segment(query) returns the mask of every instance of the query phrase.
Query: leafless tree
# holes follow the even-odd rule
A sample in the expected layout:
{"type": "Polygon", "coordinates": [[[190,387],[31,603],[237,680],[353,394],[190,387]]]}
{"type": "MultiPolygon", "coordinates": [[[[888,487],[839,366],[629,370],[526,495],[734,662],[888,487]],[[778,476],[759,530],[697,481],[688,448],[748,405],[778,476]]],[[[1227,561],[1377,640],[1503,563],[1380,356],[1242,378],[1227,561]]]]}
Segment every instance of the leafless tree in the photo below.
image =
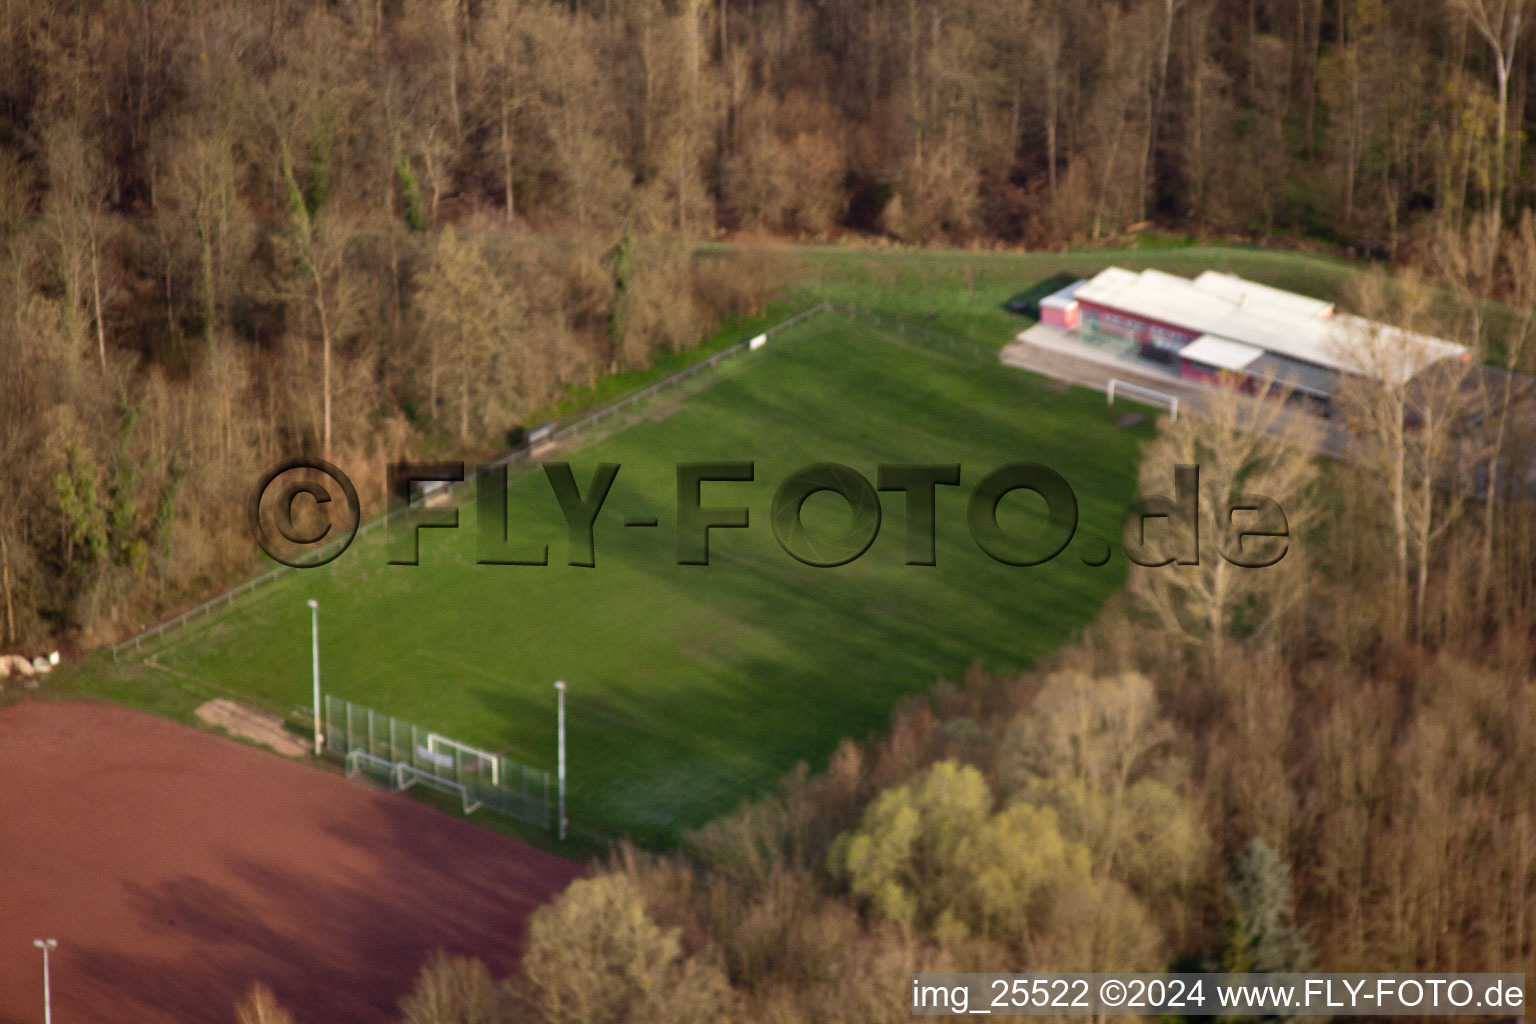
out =
{"type": "Polygon", "coordinates": [[[1437,347],[1438,343],[1414,329],[1427,329],[1432,293],[1420,275],[1407,274],[1395,283],[1378,274],[1363,281],[1358,299],[1369,319],[1352,320],[1336,338],[1339,356],[1358,371],[1346,375],[1336,401],[1359,441],[1358,456],[1378,473],[1388,495],[1388,526],[1394,541],[1396,630],[1420,630],[1427,574],[1434,547],[1448,524],[1440,495],[1449,494],[1453,507],[1459,496],[1460,483],[1452,483],[1449,491],[1440,490],[1451,480],[1456,435],[1465,428],[1467,363],[1437,347]]]}
{"type": "Polygon", "coordinates": [[[1305,557],[1286,548],[1297,544],[1318,516],[1317,465],[1321,431],[1316,419],[1290,405],[1288,386],[1271,380],[1258,383],[1258,397],[1245,393],[1235,380],[1202,401],[1198,411],[1164,422],[1142,458],[1141,493],[1170,495],[1179,466],[1198,467],[1198,519],[1193,523],[1166,522],[1165,530],[1197,529],[1201,547],[1195,563],[1133,567],[1130,587],[1138,602],[1174,635],[1206,651],[1211,667],[1220,672],[1239,608],[1245,609],[1249,630],[1260,635],[1274,631],[1304,592],[1305,557]],[[1266,550],[1250,549],[1234,535],[1244,529],[1275,530],[1273,509],[1265,505],[1261,519],[1251,522],[1254,513],[1234,510],[1249,507],[1253,497],[1269,498],[1282,510],[1288,541],[1263,540],[1266,550]]]}
{"type": "Polygon", "coordinates": [[[1496,219],[1502,217],[1508,157],[1507,130],[1509,99],[1509,84],[1515,65],[1519,45],[1528,27],[1528,20],[1533,9],[1533,0],[1452,0],[1456,7],[1488,45],[1493,59],[1497,101],[1496,144],[1490,204],[1491,215],[1496,219]]]}
{"type": "Polygon", "coordinates": [[[107,373],[106,334],[103,307],[102,269],[104,233],[107,225],[100,210],[108,173],[99,153],[92,150],[77,121],[66,121],[50,127],[47,145],[49,186],[48,199],[48,220],[57,248],[59,269],[69,310],[73,316],[88,304],[102,375],[107,373]]]}

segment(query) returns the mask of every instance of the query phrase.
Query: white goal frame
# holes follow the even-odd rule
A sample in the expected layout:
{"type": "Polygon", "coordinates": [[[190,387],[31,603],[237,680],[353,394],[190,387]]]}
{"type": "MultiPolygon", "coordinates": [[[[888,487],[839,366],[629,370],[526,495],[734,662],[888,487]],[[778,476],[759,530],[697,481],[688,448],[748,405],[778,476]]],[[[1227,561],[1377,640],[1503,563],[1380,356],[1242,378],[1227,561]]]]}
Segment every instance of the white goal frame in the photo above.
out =
{"type": "Polygon", "coordinates": [[[1177,396],[1111,377],[1106,387],[1107,405],[1113,405],[1117,391],[1150,404],[1157,404],[1167,407],[1173,420],[1177,420],[1180,402],[1177,396]]]}
{"type": "Polygon", "coordinates": [[[419,783],[437,791],[460,799],[465,814],[469,815],[482,806],[480,802],[471,799],[468,789],[463,785],[421,770],[408,763],[390,761],[357,749],[346,754],[346,773],[349,778],[359,774],[363,765],[369,766],[387,777],[391,788],[398,792],[402,792],[419,783]]]}
{"type": "Polygon", "coordinates": [[[442,750],[489,762],[492,785],[500,786],[501,757],[494,753],[453,740],[435,733],[428,733],[426,746],[429,753],[436,754],[442,750]]]}

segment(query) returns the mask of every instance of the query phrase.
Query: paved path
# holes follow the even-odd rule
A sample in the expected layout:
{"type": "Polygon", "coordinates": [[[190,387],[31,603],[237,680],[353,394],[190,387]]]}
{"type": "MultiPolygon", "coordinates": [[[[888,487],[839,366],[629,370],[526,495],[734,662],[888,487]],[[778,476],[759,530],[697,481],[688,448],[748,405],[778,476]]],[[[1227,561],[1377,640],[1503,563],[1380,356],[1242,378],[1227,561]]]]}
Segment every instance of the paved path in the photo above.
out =
{"type": "MultiPolygon", "coordinates": [[[[1111,379],[1149,388],[1178,398],[1181,414],[1201,415],[1216,391],[1213,386],[1179,378],[1176,373],[1134,356],[1124,356],[1080,342],[1071,333],[1043,324],[1039,324],[1020,333],[1017,339],[1002,350],[1001,360],[1006,364],[1072,384],[1106,392],[1111,379]]],[[[1354,448],[1344,430],[1332,421],[1322,420],[1326,428],[1318,446],[1319,452],[1331,458],[1341,459],[1354,448]]],[[[1289,418],[1282,418],[1275,426],[1281,430],[1289,418]]],[[[1297,411],[1294,416],[1312,416],[1297,411]]]]}

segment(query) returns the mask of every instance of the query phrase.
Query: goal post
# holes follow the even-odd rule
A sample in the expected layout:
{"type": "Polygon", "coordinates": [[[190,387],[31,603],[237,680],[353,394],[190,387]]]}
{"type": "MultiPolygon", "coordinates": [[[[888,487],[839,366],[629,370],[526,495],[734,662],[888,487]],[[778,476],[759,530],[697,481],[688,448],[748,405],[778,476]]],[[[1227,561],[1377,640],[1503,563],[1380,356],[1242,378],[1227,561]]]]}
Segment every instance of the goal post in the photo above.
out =
{"type": "Polygon", "coordinates": [[[482,802],[472,796],[468,786],[436,775],[405,762],[395,762],[373,755],[362,749],[349,751],[345,759],[346,774],[351,779],[363,774],[373,777],[396,792],[407,790],[417,784],[460,799],[466,816],[483,806],[482,802]]]}
{"type": "Polygon", "coordinates": [[[348,752],[345,757],[345,773],[350,779],[362,774],[367,774],[394,785],[395,762],[375,756],[362,749],[355,749],[348,752]]]}
{"type": "Polygon", "coordinates": [[[394,788],[398,791],[404,791],[414,785],[419,784],[444,794],[458,797],[461,801],[464,813],[469,815],[482,806],[481,802],[472,798],[468,787],[462,783],[445,779],[430,772],[419,769],[407,763],[401,762],[394,765],[394,788]]]}
{"type": "Polygon", "coordinates": [[[1177,420],[1180,402],[1177,396],[1122,380],[1111,378],[1106,386],[1107,405],[1113,405],[1118,392],[1147,404],[1161,405],[1169,410],[1172,419],[1177,420]]]}
{"type": "Polygon", "coordinates": [[[491,752],[459,742],[435,733],[428,733],[426,747],[430,755],[440,755],[446,752],[449,756],[466,759],[462,761],[456,761],[454,766],[461,770],[468,769],[482,773],[488,765],[492,786],[501,785],[500,756],[491,752]]]}
{"type": "Polygon", "coordinates": [[[344,762],[348,777],[364,777],[395,790],[426,788],[461,799],[466,815],[482,807],[545,828],[551,827],[552,789],[549,771],[521,764],[511,758],[457,740],[329,694],[323,694],[327,753],[344,762]]]}

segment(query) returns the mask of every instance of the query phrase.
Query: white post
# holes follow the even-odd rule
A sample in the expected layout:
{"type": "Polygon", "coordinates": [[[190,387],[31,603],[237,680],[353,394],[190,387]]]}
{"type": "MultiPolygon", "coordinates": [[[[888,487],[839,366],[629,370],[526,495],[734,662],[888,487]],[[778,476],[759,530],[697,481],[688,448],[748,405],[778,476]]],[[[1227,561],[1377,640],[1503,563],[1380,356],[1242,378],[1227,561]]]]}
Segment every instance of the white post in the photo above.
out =
{"type": "Polygon", "coordinates": [[[310,598],[307,603],[312,613],[312,653],[314,720],[314,756],[319,757],[321,753],[323,742],[322,732],[320,670],[318,639],[318,601],[310,598]]]}
{"type": "Polygon", "coordinates": [[[565,840],[567,824],[566,815],[566,743],[565,720],[565,700],[566,684],[562,681],[558,681],[554,684],[557,691],[558,773],[558,839],[565,840]]]}
{"type": "Polygon", "coordinates": [[[56,939],[48,939],[35,939],[33,945],[43,951],[45,1009],[45,1024],[51,1024],[51,996],[49,972],[49,952],[57,947],[56,939]]]}

